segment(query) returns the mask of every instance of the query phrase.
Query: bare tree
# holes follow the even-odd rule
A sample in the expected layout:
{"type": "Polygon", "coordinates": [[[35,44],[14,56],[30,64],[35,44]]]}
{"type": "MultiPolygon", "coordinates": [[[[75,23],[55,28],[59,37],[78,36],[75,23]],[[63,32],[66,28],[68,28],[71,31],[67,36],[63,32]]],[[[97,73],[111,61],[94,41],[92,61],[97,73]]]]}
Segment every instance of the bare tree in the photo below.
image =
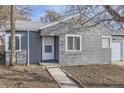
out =
{"type": "Polygon", "coordinates": [[[16,6],[12,5],[10,6],[0,6],[0,26],[1,28],[6,25],[6,21],[10,21],[10,26],[11,24],[10,28],[11,26],[11,38],[10,45],[11,49],[10,62],[11,67],[12,66],[16,64],[16,44],[15,40],[16,42],[15,33],[16,33],[15,26],[15,21],[19,19],[20,20],[29,20],[29,14],[31,13],[31,9],[30,11],[29,7],[25,6],[16,6]]]}
{"type": "Polygon", "coordinates": [[[45,10],[45,15],[41,17],[41,22],[44,23],[49,23],[54,22],[60,20],[61,16],[61,15],[54,10],[47,10],[46,12],[45,10]]]}
{"type": "Polygon", "coordinates": [[[114,30],[118,29],[123,28],[124,24],[124,6],[113,6],[107,5],[103,6],[97,5],[79,5],[75,6],[67,6],[68,8],[66,12],[67,16],[70,15],[80,14],[79,15],[77,21],[79,24],[79,21],[82,26],[88,23],[89,22],[93,21],[95,23],[91,25],[90,26],[90,27],[95,26],[99,24],[105,25],[105,26],[110,28],[114,30]],[[83,19],[84,16],[88,19],[86,20],[83,19]]]}
{"type": "MultiPolygon", "coordinates": [[[[112,6],[108,5],[104,5],[103,7],[107,10],[108,13],[112,16],[114,20],[120,22],[124,22],[124,16],[120,16],[122,15],[117,12],[116,13],[116,9],[115,11],[112,6]]],[[[122,10],[124,8],[124,6],[120,6],[119,10],[121,10],[123,11],[124,14],[124,10],[122,10]]]]}
{"type": "MultiPolygon", "coordinates": [[[[20,5],[22,6],[17,5],[19,6],[15,6],[15,20],[27,20],[28,21],[32,19],[30,19],[31,15],[31,10],[32,12],[31,7],[33,6],[28,6],[20,5]]],[[[11,10],[9,5],[0,5],[0,31],[4,31],[4,27],[5,29],[8,24],[6,23],[10,22],[10,10],[11,10]]],[[[3,34],[2,37],[4,36],[3,34]]]]}
{"type": "Polygon", "coordinates": [[[10,10],[11,8],[10,16],[11,20],[10,18],[11,24],[11,50],[10,63],[11,67],[12,66],[16,64],[16,51],[15,44],[16,46],[15,39],[15,32],[16,34],[15,29],[15,6],[13,5],[11,5],[11,6],[10,10]]]}
{"type": "MultiPolygon", "coordinates": [[[[20,5],[22,6],[17,5],[19,6],[15,6],[15,19],[18,20],[30,20],[31,14],[31,10],[32,12],[31,7],[32,6],[28,6],[20,5]]],[[[0,5],[0,28],[2,24],[2,26],[5,25],[6,21],[9,21],[10,19],[10,6],[8,5],[0,5]]]]}
{"type": "Polygon", "coordinates": [[[15,13],[16,19],[17,21],[18,19],[21,20],[28,20],[28,21],[32,19],[30,17],[33,15],[31,14],[32,10],[31,7],[33,6],[27,5],[29,6],[23,5],[17,5],[15,11],[16,9],[16,15],[15,13]]]}
{"type": "Polygon", "coordinates": [[[5,23],[8,18],[9,13],[8,9],[9,11],[9,6],[0,5],[0,29],[2,29],[2,28],[5,24],[5,23]]]}

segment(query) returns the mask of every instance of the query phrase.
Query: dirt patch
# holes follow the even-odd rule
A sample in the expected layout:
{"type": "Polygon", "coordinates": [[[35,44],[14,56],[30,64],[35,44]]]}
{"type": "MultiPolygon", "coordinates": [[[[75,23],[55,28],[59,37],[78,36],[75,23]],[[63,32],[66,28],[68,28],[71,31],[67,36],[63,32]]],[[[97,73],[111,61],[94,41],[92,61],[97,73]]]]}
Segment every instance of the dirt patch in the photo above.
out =
{"type": "Polygon", "coordinates": [[[124,87],[124,68],[123,66],[113,65],[84,65],[80,66],[76,66],[64,67],[62,68],[64,69],[69,73],[80,81],[82,85],[86,86],[87,87],[124,87]]]}
{"type": "Polygon", "coordinates": [[[9,87],[22,88],[45,88],[58,87],[57,83],[56,82],[49,74],[45,69],[42,69],[42,67],[37,65],[23,66],[18,65],[13,67],[1,66],[0,64],[0,87],[2,88],[6,87],[5,88],[9,87]]]}

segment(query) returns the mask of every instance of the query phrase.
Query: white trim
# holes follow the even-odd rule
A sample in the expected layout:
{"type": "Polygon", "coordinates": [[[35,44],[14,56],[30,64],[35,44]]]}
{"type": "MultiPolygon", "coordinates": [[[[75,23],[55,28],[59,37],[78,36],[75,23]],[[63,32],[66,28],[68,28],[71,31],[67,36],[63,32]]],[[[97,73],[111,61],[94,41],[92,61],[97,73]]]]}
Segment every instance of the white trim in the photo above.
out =
{"type": "Polygon", "coordinates": [[[30,58],[29,51],[30,53],[29,48],[29,31],[28,29],[27,36],[27,46],[28,54],[28,58],[27,65],[29,65],[30,59],[30,58]]]}
{"type": "MultiPolygon", "coordinates": [[[[67,34],[65,35],[65,50],[66,52],[81,52],[82,51],[82,36],[81,35],[67,34]],[[68,50],[67,38],[70,36],[70,37],[80,37],[80,50],[68,50]]],[[[74,42],[74,41],[73,42],[74,42]]],[[[73,43],[74,44],[74,43],[73,43]]],[[[73,46],[74,46],[74,45],[73,46]]]]}
{"type": "MultiPolygon", "coordinates": [[[[6,52],[10,52],[10,50],[8,50],[9,46],[8,41],[9,43],[9,36],[11,36],[11,34],[6,34],[5,45],[5,50],[6,52]]],[[[16,50],[16,52],[21,52],[21,34],[18,34],[14,35],[19,37],[19,50],[16,50]]]]}
{"type": "Polygon", "coordinates": [[[112,40],[111,39],[112,39],[111,36],[108,36],[102,35],[102,48],[111,48],[111,46],[112,40]],[[110,45],[109,47],[104,47],[103,44],[103,39],[104,37],[109,38],[110,38],[110,45]]]}

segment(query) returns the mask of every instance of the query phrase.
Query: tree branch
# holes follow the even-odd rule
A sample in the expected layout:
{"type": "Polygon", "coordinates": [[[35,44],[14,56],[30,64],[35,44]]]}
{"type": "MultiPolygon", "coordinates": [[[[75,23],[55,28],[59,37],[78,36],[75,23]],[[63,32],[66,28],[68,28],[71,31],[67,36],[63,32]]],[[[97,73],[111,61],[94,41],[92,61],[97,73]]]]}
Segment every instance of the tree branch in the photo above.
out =
{"type": "Polygon", "coordinates": [[[95,18],[97,16],[105,12],[106,11],[103,11],[99,13],[94,16],[81,24],[82,25],[83,25],[95,18]]]}
{"type": "Polygon", "coordinates": [[[124,17],[120,16],[121,15],[117,13],[111,6],[107,5],[103,5],[103,6],[107,11],[113,18],[114,20],[120,22],[124,22],[124,17]]]}

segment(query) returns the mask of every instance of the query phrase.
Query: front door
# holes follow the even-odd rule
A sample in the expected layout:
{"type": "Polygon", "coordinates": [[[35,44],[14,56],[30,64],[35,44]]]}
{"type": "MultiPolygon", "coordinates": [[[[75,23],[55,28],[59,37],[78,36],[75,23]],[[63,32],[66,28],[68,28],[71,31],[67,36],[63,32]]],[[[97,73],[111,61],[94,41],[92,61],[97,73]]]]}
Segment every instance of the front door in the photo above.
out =
{"type": "Polygon", "coordinates": [[[42,39],[42,60],[54,60],[54,37],[50,36],[44,36],[42,39]]]}

